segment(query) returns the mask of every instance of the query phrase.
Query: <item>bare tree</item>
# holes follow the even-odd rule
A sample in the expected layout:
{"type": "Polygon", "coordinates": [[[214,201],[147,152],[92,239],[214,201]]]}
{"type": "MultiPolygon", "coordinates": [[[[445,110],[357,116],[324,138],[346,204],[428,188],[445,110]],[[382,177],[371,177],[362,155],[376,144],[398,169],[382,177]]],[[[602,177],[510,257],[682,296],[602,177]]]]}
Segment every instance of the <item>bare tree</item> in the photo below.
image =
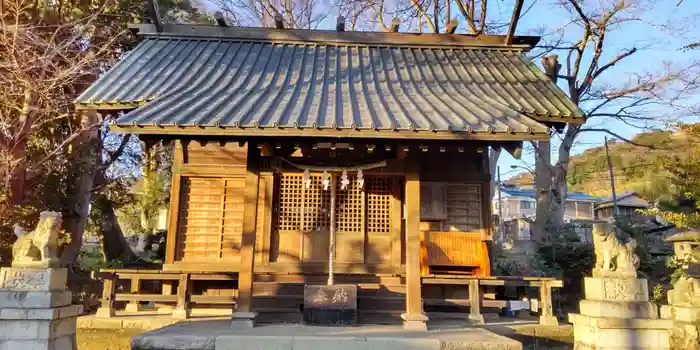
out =
{"type": "MultiPolygon", "coordinates": [[[[615,83],[606,82],[602,79],[613,67],[625,65],[629,57],[643,55],[641,48],[631,41],[623,48],[615,47],[609,38],[612,32],[633,24],[648,23],[643,15],[653,12],[653,1],[633,1],[615,0],[592,3],[575,0],[559,0],[558,5],[570,15],[570,20],[562,32],[575,32],[579,40],[572,42],[559,38],[552,44],[544,44],[541,55],[556,54],[544,57],[543,64],[546,72],[554,81],[563,83],[570,98],[585,113],[585,123],[581,125],[567,124],[557,136],[561,139],[554,165],[549,162],[548,143],[541,144],[533,143],[538,171],[547,175],[537,180],[546,182],[540,185],[546,188],[546,205],[532,224],[534,239],[540,241],[546,238],[546,231],[556,232],[563,222],[567,192],[567,176],[572,147],[579,136],[586,132],[604,132],[627,142],[632,142],[613,130],[603,127],[593,127],[593,123],[602,120],[613,120],[632,126],[640,127],[650,122],[662,122],[663,117],[652,108],[661,105],[674,106],[698,87],[698,79],[688,79],[698,67],[696,61],[679,68],[667,63],[659,72],[634,72],[615,83]],[[559,57],[563,57],[563,63],[559,63],[559,57]]],[[[654,145],[639,145],[650,147],[654,145]]]]}

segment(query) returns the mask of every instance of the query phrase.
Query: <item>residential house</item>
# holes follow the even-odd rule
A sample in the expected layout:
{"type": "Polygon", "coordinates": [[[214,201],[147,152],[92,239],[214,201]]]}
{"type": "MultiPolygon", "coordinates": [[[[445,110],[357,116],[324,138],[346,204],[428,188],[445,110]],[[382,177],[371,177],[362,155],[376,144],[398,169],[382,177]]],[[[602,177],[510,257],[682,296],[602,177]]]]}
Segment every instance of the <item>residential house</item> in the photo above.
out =
{"type": "MultiPolygon", "coordinates": [[[[536,190],[532,188],[519,188],[512,185],[502,184],[493,197],[493,213],[502,215],[504,229],[499,238],[503,240],[507,237],[517,240],[530,240],[531,236],[529,220],[534,220],[536,213],[536,190]],[[500,206],[499,203],[499,190],[500,192],[500,206]],[[502,206],[502,212],[498,211],[502,206]]],[[[569,222],[577,222],[577,232],[583,241],[589,241],[592,228],[589,222],[595,219],[594,206],[600,199],[580,192],[569,192],[567,196],[564,221],[569,222]]]]}
{"type": "MultiPolygon", "coordinates": [[[[639,218],[643,215],[636,210],[651,208],[651,204],[640,196],[635,192],[625,192],[617,196],[618,217],[639,218]]],[[[609,197],[596,204],[595,209],[595,217],[600,220],[612,221],[614,210],[614,203],[612,197],[609,197]]]]}

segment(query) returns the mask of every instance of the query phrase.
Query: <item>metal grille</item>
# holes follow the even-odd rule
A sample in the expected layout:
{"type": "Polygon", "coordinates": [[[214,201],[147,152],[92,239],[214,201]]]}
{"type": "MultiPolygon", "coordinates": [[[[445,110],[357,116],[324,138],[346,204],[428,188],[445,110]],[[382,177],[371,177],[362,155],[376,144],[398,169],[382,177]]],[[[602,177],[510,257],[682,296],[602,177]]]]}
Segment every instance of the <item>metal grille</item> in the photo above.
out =
{"type": "Polygon", "coordinates": [[[367,232],[388,233],[390,230],[390,221],[392,189],[392,182],[390,177],[371,177],[366,180],[367,202],[367,232]]]}
{"type": "Polygon", "coordinates": [[[336,230],[339,232],[363,232],[363,210],[364,194],[361,188],[357,185],[356,178],[348,176],[350,183],[345,190],[341,190],[340,176],[336,176],[336,207],[337,211],[336,224],[336,230]]]}

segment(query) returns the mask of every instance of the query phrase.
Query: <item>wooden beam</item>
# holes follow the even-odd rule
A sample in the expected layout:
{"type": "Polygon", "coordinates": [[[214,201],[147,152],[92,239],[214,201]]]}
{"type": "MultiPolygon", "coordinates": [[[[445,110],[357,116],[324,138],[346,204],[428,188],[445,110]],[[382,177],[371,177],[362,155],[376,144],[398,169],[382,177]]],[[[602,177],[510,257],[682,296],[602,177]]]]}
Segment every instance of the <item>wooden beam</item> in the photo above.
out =
{"type": "Polygon", "coordinates": [[[292,152],[291,157],[296,158],[300,158],[304,156],[301,148],[297,148],[299,149],[295,149],[293,153],[292,152]]]}
{"type": "Polygon", "coordinates": [[[459,22],[457,19],[453,19],[449,21],[446,27],[446,33],[449,34],[454,34],[459,24],[459,22]]]}
{"type": "Polygon", "coordinates": [[[523,144],[524,143],[521,142],[517,143],[510,143],[506,145],[503,146],[503,150],[504,149],[516,159],[521,159],[522,153],[523,144]]]}
{"type": "Polygon", "coordinates": [[[422,306],[421,287],[420,254],[420,184],[419,164],[417,157],[414,157],[411,163],[408,167],[406,176],[404,206],[405,204],[405,222],[406,276],[406,313],[401,315],[404,322],[404,328],[417,329],[427,329],[426,323],[428,318],[423,312],[422,306]]]}
{"type": "Polygon", "coordinates": [[[512,44],[516,29],[520,16],[522,9],[524,0],[516,0],[516,2],[512,16],[507,34],[505,40],[505,45],[510,45],[512,44]]]}
{"type": "Polygon", "coordinates": [[[220,11],[216,11],[214,15],[214,17],[218,25],[222,27],[228,27],[228,25],[226,22],[222,12],[220,11]]]}
{"type": "Polygon", "coordinates": [[[399,18],[393,18],[391,22],[390,29],[391,32],[398,32],[401,21],[399,18]]]}
{"type": "Polygon", "coordinates": [[[266,157],[270,157],[274,155],[274,152],[271,146],[267,143],[260,143],[262,144],[258,144],[257,147],[260,151],[260,156],[266,157]]]}
{"type": "Polygon", "coordinates": [[[179,211],[182,182],[182,175],[179,169],[181,169],[184,163],[184,150],[181,140],[175,140],[172,168],[172,175],[169,213],[168,230],[168,234],[166,237],[166,264],[170,264],[175,261],[177,252],[176,253],[178,234],[178,229],[179,211]]]}
{"type": "Polygon", "coordinates": [[[255,250],[258,190],[259,190],[259,160],[258,153],[255,145],[248,142],[248,153],[245,190],[244,195],[244,215],[242,231],[241,248],[240,252],[241,260],[238,285],[239,295],[236,312],[240,312],[247,313],[251,312],[252,302],[252,295],[254,264],[254,254],[255,250]]]}
{"type": "Polygon", "coordinates": [[[151,18],[155,27],[157,33],[159,33],[163,32],[163,24],[162,20],[160,16],[160,12],[157,0],[148,0],[148,11],[151,18]]]}
{"type": "Polygon", "coordinates": [[[277,14],[274,16],[275,28],[279,29],[283,29],[284,28],[284,24],[282,15],[278,14],[277,14]]]}
{"type": "Polygon", "coordinates": [[[340,32],[344,32],[345,30],[345,19],[343,16],[339,16],[337,17],[336,26],[336,31],[340,32]]]}

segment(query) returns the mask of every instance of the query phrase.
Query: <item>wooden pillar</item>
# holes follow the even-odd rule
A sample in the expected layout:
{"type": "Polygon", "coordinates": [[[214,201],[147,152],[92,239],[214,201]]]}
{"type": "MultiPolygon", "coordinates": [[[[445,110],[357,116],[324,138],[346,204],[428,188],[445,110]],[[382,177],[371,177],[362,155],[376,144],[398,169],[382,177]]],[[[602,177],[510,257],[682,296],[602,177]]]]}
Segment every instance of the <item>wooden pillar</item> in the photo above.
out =
{"type": "Polygon", "coordinates": [[[253,321],[256,315],[251,312],[252,306],[252,293],[254,273],[256,234],[256,223],[257,205],[259,185],[259,153],[256,145],[248,141],[247,150],[247,162],[246,181],[244,197],[244,216],[242,228],[242,233],[241,248],[240,252],[241,260],[238,283],[238,289],[237,308],[232,317],[234,322],[232,326],[245,328],[254,326],[253,321]]]}
{"type": "Polygon", "coordinates": [[[401,189],[401,183],[400,178],[394,178],[392,181],[392,188],[390,224],[391,230],[390,232],[392,245],[391,246],[392,251],[391,260],[392,265],[397,266],[401,266],[403,262],[402,259],[403,254],[402,233],[402,225],[401,218],[402,212],[401,189]]]}
{"type": "Polygon", "coordinates": [[[190,299],[192,290],[190,277],[188,273],[182,273],[178,282],[177,295],[177,304],[175,309],[172,314],[172,317],[178,319],[186,319],[189,317],[190,309],[190,299]]]}
{"type": "Polygon", "coordinates": [[[544,280],[540,287],[540,300],[541,304],[540,325],[558,325],[558,319],[553,315],[552,302],[552,295],[551,290],[552,286],[550,281],[544,280]]]}
{"type": "Polygon", "coordinates": [[[470,310],[469,319],[471,323],[476,324],[484,324],[484,319],[480,309],[483,298],[483,293],[480,287],[478,279],[474,279],[469,281],[469,290],[470,310]]]}
{"type": "MultiPolygon", "coordinates": [[[[162,295],[167,296],[173,295],[172,294],[174,281],[170,280],[165,280],[161,282],[162,284],[162,295]]],[[[173,313],[174,309],[171,305],[160,304],[156,303],[157,309],[158,314],[167,314],[169,315],[173,313]]]]}
{"type": "MultiPolygon", "coordinates": [[[[405,245],[406,249],[406,313],[401,315],[403,320],[404,328],[416,330],[427,330],[427,324],[428,318],[423,312],[421,291],[420,258],[420,182],[418,164],[414,163],[409,166],[406,176],[405,193],[405,213],[404,211],[406,239],[405,245]]],[[[414,158],[413,162],[418,162],[414,158]]]]}
{"type": "MultiPolygon", "coordinates": [[[[130,286],[130,291],[131,295],[140,294],[140,288],[141,282],[140,278],[136,277],[135,277],[131,279],[130,286]]],[[[141,309],[139,301],[133,300],[126,305],[125,311],[130,312],[136,312],[141,311],[141,309]]]]}
{"type": "MultiPolygon", "coordinates": [[[[165,264],[171,264],[176,260],[177,235],[179,212],[181,185],[181,168],[184,163],[184,153],[183,146],[180,140],[175,140],[172,168],[172,176],[168,224],[168,229],[166,237],[166,251],[165,264]]],[[[171,283],[169,288],[172,288],[171,283]]]]}
{"type": "Polygon", "coordinates": [[[112,274],[104,276],[103,283],[103,292],[102,297],[101,304],[100,308],[96,311],[96,317],[101,317],[108,318],[114,316],[114,298],[116,290],[115,285],[116,279],[116,275],[112,274]]]}

